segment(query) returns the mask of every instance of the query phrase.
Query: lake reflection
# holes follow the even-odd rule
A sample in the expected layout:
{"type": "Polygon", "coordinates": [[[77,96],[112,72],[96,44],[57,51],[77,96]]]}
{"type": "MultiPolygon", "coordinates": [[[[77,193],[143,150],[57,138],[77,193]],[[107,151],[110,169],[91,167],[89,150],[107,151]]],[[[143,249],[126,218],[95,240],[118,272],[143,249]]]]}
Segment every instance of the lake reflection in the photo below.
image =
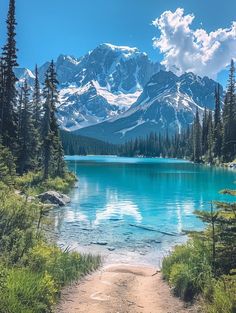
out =
{"type": "Polygon", "coordinates": [[[124,262],[130,260],[137,262],[159,264],[161,258],[174,244],[184,241],[183,230],[199,229],[203,226],[193,213],[195,209],[209,209],[210,200],[226,200],[231,198],[219,194],[218,190],[225,188],[234,188],[235,173],[232,171],[196,165],[188,162],[166,159],[151,159],[104,157],[68,157],[67,160],[70,170],[75,171],[79,178],[78,186],[71,192],[72,203],[67,207],[53,210],[54,231],[60,244],[88,252],[99,252],[105,255],[108,261],[124,262]]]}

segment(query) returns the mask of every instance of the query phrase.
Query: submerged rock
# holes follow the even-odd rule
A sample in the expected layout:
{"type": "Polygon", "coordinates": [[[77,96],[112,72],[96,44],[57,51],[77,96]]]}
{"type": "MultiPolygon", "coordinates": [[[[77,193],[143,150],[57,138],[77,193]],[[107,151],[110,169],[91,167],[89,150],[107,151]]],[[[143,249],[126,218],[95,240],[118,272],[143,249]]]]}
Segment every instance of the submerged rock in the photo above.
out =
{"type": "Polygon", "coordinates": [[[107,242],[103,241],[98,241],[94,242],[91,242],[91,244],[99,245],[104,246],[108,244],[107,242]]]}
{"type": "Polygon", "coordinates": [[[115,249],[115,247],[108,247],[109,252],[110,251],[114,251],[115,249]]]}
{"type": "Polygon", "coordinates": [[[55,191],[48,191],[39,195],[38,196],[39,200],[44,203],[51,204],[59,206],[64,206],[69,203],[70,203],[71,199],[66,195],[59,193],[55,191]]]}

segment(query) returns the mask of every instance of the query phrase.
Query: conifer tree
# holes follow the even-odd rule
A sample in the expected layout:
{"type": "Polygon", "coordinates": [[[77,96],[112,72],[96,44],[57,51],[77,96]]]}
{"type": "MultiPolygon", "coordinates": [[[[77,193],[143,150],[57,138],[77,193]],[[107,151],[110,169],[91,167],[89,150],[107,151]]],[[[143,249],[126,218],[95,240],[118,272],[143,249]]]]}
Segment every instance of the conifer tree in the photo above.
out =
{"type": "Polygon", "coordinates": [[[17,109],[18,120],[17,127],[17,142],[19,145],[19,138],[21,131],[22,116],[23,100],[23,95],[24,83],[20,88],[19,86],[20,91],[19,89],[19,97],[17,109]]]}
{"type": "Polygon", "coordinates": [[[231,161],[235,155],[236,137],[236,116],[235,118],[236,110],[235,85],[235,69],[233,60],[232,59],[231,64],[230,71],[227,90],[224,103],[223,112],[223,141],[222,152],[224,161],[231,161]]]}
{"type": "Polygon", "coordinates": [[[207,151],[208,147],[208,112],[205,106],[204,111],[202,125],[202,155],[205,155],[207,151]]]}
{"type": "Polygon", "coordinates": [[[54,66],[54,62],[52,61],[46,73],[44,87],[44,93],[45,101],[44,106],[43,129],[43,156],[44,178],[47,179],[50,175],[54,176],[58,175],[62,176],[64,173],[65,164],[63,158],[63,150],[62,145],[60,139],[59,127],[57,123],[56,114],[56,105],[58,102],[58,94],[57,87],[58,83],[54,66]]]}
{"type": "Polygon", "coordinates": [[[0,140],[3,133],[3,122],[4,106],[4,84],[5,86],[4,77],[4,71],[2,58],[0,58],[0,140]]]}
{"type": "Polygon", "coordinates": [[[196,114],[193,126],[193,161],[199,163],[201,160],[202,153],[201,150],[201,126],[200,121],[198,108],[197,107],[196,114]]]}
{"type": "MultiPolygon", "coordinates": [[[[208,235],[204,240],[209,240],[209,234],[212,242],[212,263],[213,271],[215,275],[229,274],[231,270],[236,268],[236,244],[235,246],[236,238],[236,212],[235,203],[219,202],[215,202],[216,209],[215,210],[212,204],[210,212],[204,211],[197,211],[195,212],[201,220],[209,225],[210,235],[208,231],[206,234],[208,235]]],[[[221,193],[233,195],[236,195],[236,192],[232,190],[225,190],[221,193]]]]}
{"type": "Polygon", "coordinates": [[[22,90],[21,111],[19,127],[19,132],[18,165],[18,171],[20,175],[21,175],[27,172],[35,167],[34,160],[34,148],[33,150],[34,144],[34,127],[32,119],[32,111],[31,104],[29,98],[29,86],[25,80],[22,90]]]}
{"type": "Polygon", "coordinates": [[[32,118],[34,126],[34,134],[35,132],[34,141],[33,153],[35,156],[35,160],[38,168],[40,168],[41,164],[41,157],[42,137],[42,103],[40,86],[38,68],[36,64],[35,71],[35,77],[33,93],[32,98],[33,98],[32,107],[32,118]]]}
{"type": "Polygon", "coordinates": [[[214,162],[213,161],[213,126],[212,111],[209,111],[208,116],[208,125],[207,142],[207,153],[206,151],[207,157],[207,161],[210,163],[214,162]]]}
{"type": "Polygon", "coordinates": [[[42,140],[42,144],[43,152],[42,150],[44,178],[46,180],[49,176],[49,169],[50,161],[52,150],[52,146],[51,142],[52,138],[52,134],[50,126],[51,120],[51,112],[50,89],[49,76],[49,72],[47,71],[45,75],[44,92],[45,101],[44,106],[44,113],[42,127],[42,136],[43,136],[42,140]]]}
{"type": "Polygon", "coordinates": [[[35,128],[39,131],[40,131],[42,119],[42,108],[41,93],[40,86],[38,68],[36,64],[35,71],[35,77],[33,95],[33,117],[35,128]]]}
{"type": "Polygon", "coordinates": [[[2,59],[3,63],[3,73],[4,77],[3,94],[2,112],[1,123],[0,136],[2,137],[2,141],[4,145],[9,147],[12,151],[15,149],[16,143],[17,119],[17,116],[15,111],[17,103],[17,94],[16,85],[17,79],[14,72],[14,68],[18,65],[17,62],[17,55],[16,42],[15,38],[16,34],[15,30],[16,26],[15,13],[15,0],[9,0],[9,8],[7,22],[7,40],[5,45],[3,49],[3,55],[2,59]]]}
{"type": "Polygon", "coordinates": [[[213,139],[213,146],[214,156],[218,158],[221,156],[222,146],[222,128],[221,109],[220,89],[220,85],[218,84],[216,89],[215,92],[215,101],[214,120],[213,139]]]}

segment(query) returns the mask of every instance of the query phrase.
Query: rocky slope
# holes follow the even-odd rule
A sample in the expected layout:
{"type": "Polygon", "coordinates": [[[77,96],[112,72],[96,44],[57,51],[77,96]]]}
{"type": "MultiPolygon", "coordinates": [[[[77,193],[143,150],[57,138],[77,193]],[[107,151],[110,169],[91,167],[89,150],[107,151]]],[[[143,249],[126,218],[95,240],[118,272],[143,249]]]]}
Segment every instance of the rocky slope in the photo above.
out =
{"type": "Polygon", "coordinates": [[[168,131],[169,133],[180,132],[192,123],[197,107],[201,115],[205,107],[212,110],[214,107],[214,93],[216,86],[216,82],[206,77],[202,78],[191,73],[186,73],[179,77],[171,72],[160,71],[150,79],[139,98],[128,110],[117,117],[96,125],[79,130],[78,133],[84,135],[115,143],[120,143],[141,136],[145,136],[151,131],[165,133],[168,131]]]}

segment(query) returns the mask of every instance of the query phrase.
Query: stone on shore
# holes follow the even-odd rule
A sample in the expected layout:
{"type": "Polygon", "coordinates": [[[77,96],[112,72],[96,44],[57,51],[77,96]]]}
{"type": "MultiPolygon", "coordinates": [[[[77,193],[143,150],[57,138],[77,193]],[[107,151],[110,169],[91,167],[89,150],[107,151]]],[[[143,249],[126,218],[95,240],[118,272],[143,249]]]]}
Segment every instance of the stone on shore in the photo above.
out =
{"type": "Polygon", "coordinates": [[[71,200],[67,195],[59,193],[55,191],[48,191],[43,193],[39,195],[38,196],[39,200],[44,203],[49,204],[55,205],[58,206],[64,206],[69,203],[71,202],[71,200]]]}

